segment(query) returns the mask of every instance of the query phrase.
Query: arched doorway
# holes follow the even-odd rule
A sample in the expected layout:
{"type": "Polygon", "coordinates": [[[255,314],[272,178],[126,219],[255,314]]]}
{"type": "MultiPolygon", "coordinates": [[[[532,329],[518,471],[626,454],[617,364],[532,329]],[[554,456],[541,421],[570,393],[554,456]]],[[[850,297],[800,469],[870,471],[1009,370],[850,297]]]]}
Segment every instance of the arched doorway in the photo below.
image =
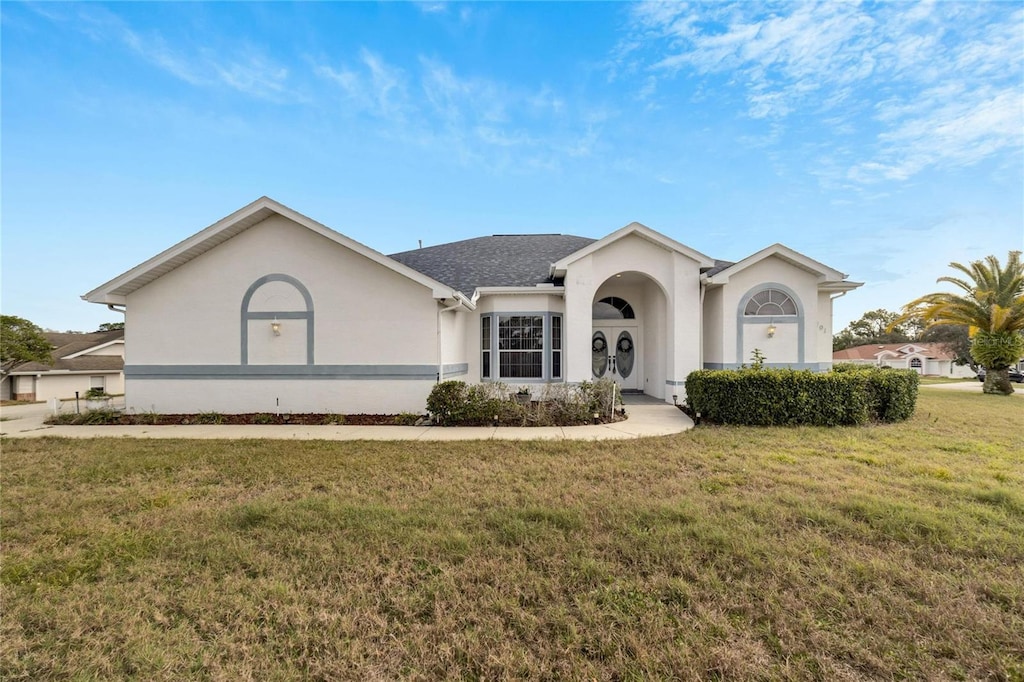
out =
{"type": "Polygon", "coordinates": [[[623,298],[615,296],[606,296],[593,303],[593,323],[591,342],[591,353],[592,375],[594,379],[609,378],[616,382],[622,390],[643,390],[639,358],[640,346],[638,342],[639,326],[635,310],[631,304],[623,298]]]}

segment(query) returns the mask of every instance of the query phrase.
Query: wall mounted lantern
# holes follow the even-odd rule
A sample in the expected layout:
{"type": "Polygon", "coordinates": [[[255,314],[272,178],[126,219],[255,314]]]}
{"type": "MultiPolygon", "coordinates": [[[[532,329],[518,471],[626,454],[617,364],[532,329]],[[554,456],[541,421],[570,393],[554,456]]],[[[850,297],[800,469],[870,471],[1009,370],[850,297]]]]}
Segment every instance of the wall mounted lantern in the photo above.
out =
{"type": "Polygon", "coordinates": [[[280,322],[275,318],[271,323],[271,327],[272,331],[275,336],[280,336],[281,332],[280,330],[281,326],[280,322]]]}
{"type": "Polygon", "coordinates": [[[773,338],[775,334],[776,330],[776,326],[774,324],[770,324],[767,328],[767,335],[769,338],[773,338]]]}

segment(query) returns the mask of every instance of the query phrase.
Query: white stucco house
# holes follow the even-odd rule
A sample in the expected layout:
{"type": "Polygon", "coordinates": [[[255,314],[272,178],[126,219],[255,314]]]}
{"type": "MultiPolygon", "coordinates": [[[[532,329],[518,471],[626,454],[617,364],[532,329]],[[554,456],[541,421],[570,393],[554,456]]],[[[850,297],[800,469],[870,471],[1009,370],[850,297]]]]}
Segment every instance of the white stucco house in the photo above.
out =
{"type": "Polygon", "coordinates": [[[946,349],[943,344],[923,342],[891,344],[872,344],[853,347],[834,352],[833,357],[834,362],[890,367],[900,369],[911,369],[921,375],[938,376],[957,378],[973,378],[977,375],[967,366],[955,365],[955,355],[946,349]]]}
{"type": "Polygon", "coordinates": [[[128,409],[162,412],[266,412],[383,413],[422,412],[433,384],[452,377],[471,382],[503,381],[514,385],[585,381],[610,376],[625,390],[640,391],[671,403],[674,395],[682,399],[685,377],[694,369],[738,367],[758,347],[771,365],[826,370],[832,363],[832,299],[859,286],[844,274],[777,243],[735,263],[716,260],[636,222],[599,239],[562,235],[493,235],[385,256],[265,196],[84,295],[85,300],[126,312],[125,392],[128,409]]]}

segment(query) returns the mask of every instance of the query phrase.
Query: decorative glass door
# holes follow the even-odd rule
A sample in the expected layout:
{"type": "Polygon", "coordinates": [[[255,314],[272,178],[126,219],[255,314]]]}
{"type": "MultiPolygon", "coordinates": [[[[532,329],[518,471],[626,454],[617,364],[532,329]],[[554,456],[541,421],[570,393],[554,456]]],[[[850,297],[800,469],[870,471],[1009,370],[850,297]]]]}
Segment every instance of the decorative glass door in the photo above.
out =
{"type": "Polygon", "coordinates": [[[595,330],[592,337],[592,373],[595,378],[607,377],[612,379],[623,389],[639,389],[638,376],[639,372],[635,371],[637,363],[637,352],[635,340],[635,328],[622,328],[608,327],[595,330]]]}

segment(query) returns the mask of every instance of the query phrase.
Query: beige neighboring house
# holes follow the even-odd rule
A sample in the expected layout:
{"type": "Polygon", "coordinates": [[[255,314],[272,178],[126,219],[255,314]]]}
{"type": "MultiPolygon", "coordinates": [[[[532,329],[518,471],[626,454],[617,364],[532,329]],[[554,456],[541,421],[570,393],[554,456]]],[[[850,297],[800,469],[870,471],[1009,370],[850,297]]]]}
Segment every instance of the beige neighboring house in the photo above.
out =
{"type": "Polygon", "coordinates": [[[23,363],[12,368],[9,375],[11,398],[18,400],[48,401],[54,398],[63,399],[74,398],[77,391],[82,398],[90,388],[100,388],[110,394],[124,394],[124,377],[123,372],[125,349],[123,329],[107,332],[85,333],[43,333],[54,348],[52,352],[53,364],[34,362],[23,363]]]}
{"type": "Polygon", "coordinates": [[[958,378],[973,378],[977,375],[969,367],[954,364],[955,355],[946,350],[943,344],[933,343],[914,342],[898,344],[872,344],[853,347],[834,352],[832,357],[834,362],[886,366],[901,369],[912,369],[923,375],[958,378]]]}
{"type": "Polygon", "coordinates": [[[685,378],[694,369],[736,367],[749,361],[755,348],[765,354],[768,365],[824,370],[832,366],[832,299],[860,286],[838,271],[778,243],[735,263],[714,259],[644,225],[634,222],[599,239],[561,234],[492,235],[385,255],[265,196],[84,295],[84,300],[124,310],[126,317],[125,393],[127,409],[160,412],[288,412],[371,413],[423,412],[430,389],[440,380],[456,378],[472,383],[499,381],[540,391],[544,385],[611,377],[623,390],[641,392],[668,402],[683,399],[685,378]]]}

